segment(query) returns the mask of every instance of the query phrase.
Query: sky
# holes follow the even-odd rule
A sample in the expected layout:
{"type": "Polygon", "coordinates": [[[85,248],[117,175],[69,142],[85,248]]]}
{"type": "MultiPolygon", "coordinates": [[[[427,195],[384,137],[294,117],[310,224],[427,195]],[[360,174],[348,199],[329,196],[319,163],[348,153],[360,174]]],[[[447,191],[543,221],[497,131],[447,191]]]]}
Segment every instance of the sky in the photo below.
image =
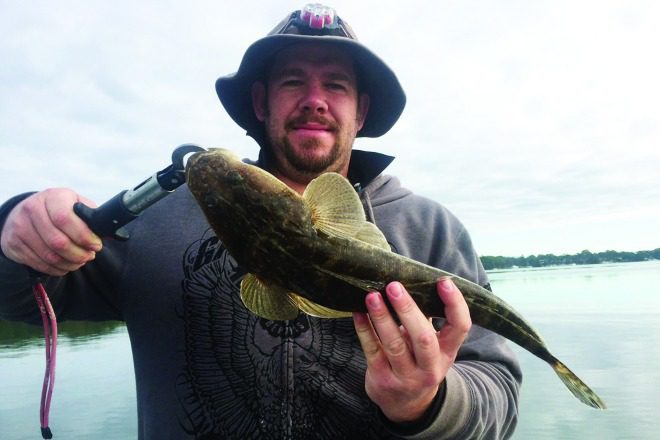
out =
{"type": "MultiPolygon", "coordinates": [[[[396,126],[376,140],[359,138],[353,147],[397,156],[387,173],[397,176],[404,186],[451,209],[467,227],[479,254],[513,256],[553,253],[650,250],[660,247],[660,62],[657,45],[660,40],[660,1],[556,0],[463,1],[453,0],[390,2],[336,0],[330,4],[352,27],[360,39],[392,67],[407,93],[407,106],[396,126]]],[[[0,201],[26,191],[66,186],[100,203],[133,186],[169,164],[172,150],[183,143],[230,148],[242,156],[255,158],[259,148],[226,114],[213,90],[216,78],[236,71],[244,50],[255,40],[262,37],[288,13],[303,6],[305,1],[101,1],[91,0],[0,2],[0,201]]]]}

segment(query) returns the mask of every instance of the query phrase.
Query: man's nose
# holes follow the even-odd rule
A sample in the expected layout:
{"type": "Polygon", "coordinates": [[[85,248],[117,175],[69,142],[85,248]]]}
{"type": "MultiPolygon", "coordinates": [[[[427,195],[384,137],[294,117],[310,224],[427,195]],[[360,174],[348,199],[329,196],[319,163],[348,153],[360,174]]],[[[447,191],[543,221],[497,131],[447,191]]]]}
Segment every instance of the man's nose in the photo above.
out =
{"type": "Polygon", "coordinates": [[[318,113],[322,114],[328,111],[328,107],[326,97],[321,84],[315,82],[309,84],[305,91],[304,96],[301,98],[299,106],[301,111],[308,113],[318,113]]]}

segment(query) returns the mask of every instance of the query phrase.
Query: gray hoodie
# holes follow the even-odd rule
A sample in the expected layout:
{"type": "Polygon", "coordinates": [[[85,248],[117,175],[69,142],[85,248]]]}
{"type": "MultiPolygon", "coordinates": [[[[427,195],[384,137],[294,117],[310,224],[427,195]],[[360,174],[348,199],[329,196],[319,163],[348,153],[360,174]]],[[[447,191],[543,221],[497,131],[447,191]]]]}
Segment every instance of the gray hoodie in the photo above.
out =
{"type": "MultiPolygon", "coordinates": [[[[239,283],[245,273],[217,239],[185,186],[151,207],[127,227],[132,237],[124,243],[104,239],[104,248],[90,264],[62,278],[49,278],[45,283],[59,320],[125,320],[132,345],[137,386],[139,439],[390,438],[440,439],[505,438],[512,434],[517,418],[517,399],[521,376],[515,357],[500,336],[474,325],[435,401],[423,419],[413,424],[392,425],[369,399],[364,390],[365,360],[350,319],[323,320],[303,315],[286,322],[262,320],[246,310],[239,297],[239,283]]],[[[358,189],[369,219],[381,229],[395,252],[456,274],[487,287],[488,280],[464,227],[451,213],[437,203],[418,196],[400,186],[398,179],[380,174],[392,159],[379,154],[354,151],[349,176],[358,189]]],[[[39,323],[40,317],[31,292],[27,269],[0,256],[0,318],[39,323]]]]}

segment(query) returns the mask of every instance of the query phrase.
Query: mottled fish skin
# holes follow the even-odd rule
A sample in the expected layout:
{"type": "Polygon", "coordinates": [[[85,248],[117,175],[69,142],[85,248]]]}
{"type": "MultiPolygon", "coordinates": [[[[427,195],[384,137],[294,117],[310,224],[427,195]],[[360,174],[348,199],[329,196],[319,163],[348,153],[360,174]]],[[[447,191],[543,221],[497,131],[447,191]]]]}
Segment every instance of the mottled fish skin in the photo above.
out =
{"type": "MultiPolygon", "coordinates": [[[[367,292],[373,290],[383,291],[389,281],[401,281],[426,316],[444,317],[444,306],[436,293],[436,281],[442,277],[451,277],[466,299],[473,323],[504,336],[550,364],[570,391],[585,404],[604,409],[606,404],[583,382],[562,363],[550,353],[538,333],[509,305],[483,287],[455,275],[393,253],[389,250],[358,240],[326,232],[315,227],[312,219],[316,215],[299,195],[269,173],[241,161],[228,150],[214,149],[193,155],[187,162],[187,184],[217,235],[238,263],[265,285],[274,286],[285,296],[290,292],[333,311],[366,311],[364,298],[367,292]]],[[[297,313],[297,306],[287,299],[280,305],[290,313],[297,313]]]]}

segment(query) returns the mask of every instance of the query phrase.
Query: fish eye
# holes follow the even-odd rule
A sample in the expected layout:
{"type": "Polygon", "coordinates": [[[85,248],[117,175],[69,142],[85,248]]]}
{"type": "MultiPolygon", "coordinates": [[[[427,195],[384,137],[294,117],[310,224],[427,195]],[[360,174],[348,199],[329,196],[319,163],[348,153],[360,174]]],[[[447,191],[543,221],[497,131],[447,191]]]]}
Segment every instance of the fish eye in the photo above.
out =
{"type": "Polygon", "coordinates": [[[244,180],[242,175],[236,170],[232,170],[228,172],[227,171],[226,178],[227,183],[232,184],[236,184],[240,183],[244,180]]]}
{"type": "Polygon", "coordinates": [[[216,205],[216,201],[214,197],[208,194],[204,197],[204,202],[207,208],[214,208],[216,205]]]}

